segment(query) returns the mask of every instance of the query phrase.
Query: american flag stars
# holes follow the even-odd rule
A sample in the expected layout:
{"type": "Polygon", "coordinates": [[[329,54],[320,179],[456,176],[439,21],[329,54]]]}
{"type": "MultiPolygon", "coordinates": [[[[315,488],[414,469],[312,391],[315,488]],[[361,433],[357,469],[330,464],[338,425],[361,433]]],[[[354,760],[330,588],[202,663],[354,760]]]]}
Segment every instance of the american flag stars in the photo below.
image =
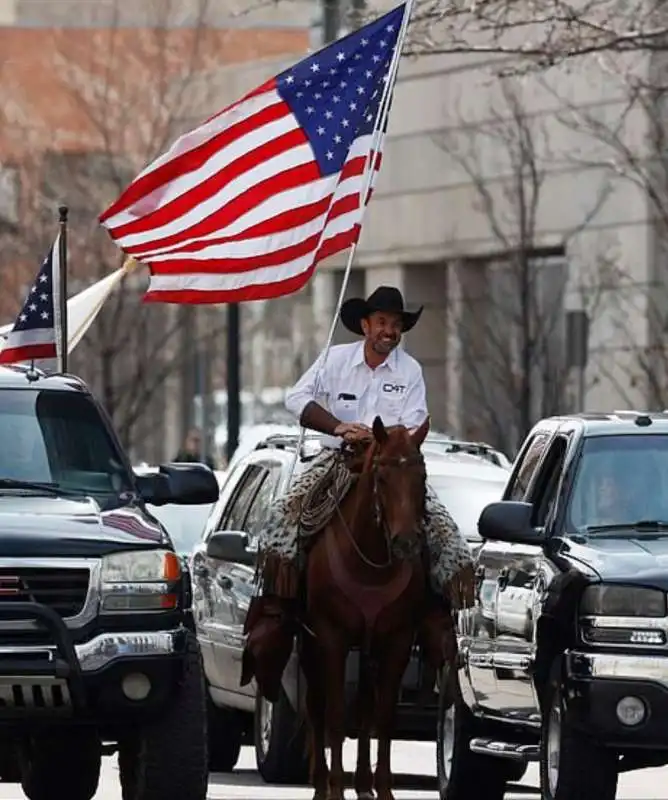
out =
{"type": "Polygon", "coordinates": [[[277,90],[305,131],[322,174],[327,175],[340,171],[347,158],[352,142],[360,136],[373,133],[385,84],[398,37],[403,11],[400,7],[392,13],[339,41],[335,48],[329,48],[305,59],[276,78],[277,90]]]}
{"type": "Polygon", "coordinates": [[[43,263],[35,283],[31,288],[27,298],[15,324],[15,330],[20,330],[40,328],[49,328],[53,326],[53,316],[54,310],[51,284],[52,276],[51,253],[43,263]]]}
{"type": "Polygon", "coordinates": [[[14,363],[33,360],[52,359],[57,357],[57,338],[61,335],[59,321],[55,316],[56,305],[59,301],[57,281],[60,267],[59,256],[59,236],[41,266],[34,284],[31,288],[0,353],[0,363],[14,363]],[[56,277],[56,284],[54,287],[54,273],[56,277]]]}

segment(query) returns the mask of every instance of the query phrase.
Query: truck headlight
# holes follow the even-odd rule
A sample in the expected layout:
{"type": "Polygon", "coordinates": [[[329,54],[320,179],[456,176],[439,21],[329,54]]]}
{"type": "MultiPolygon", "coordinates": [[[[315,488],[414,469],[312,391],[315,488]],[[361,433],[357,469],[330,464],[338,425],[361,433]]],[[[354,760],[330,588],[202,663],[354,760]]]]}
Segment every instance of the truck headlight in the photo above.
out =
{"type": "Polygon", "coordinates": [[[101,607],[103,612],[144,611],[156,611],[173,609],[178,605],[178,598],[174,585],[181,577],[181,564],[178,556],[174,552],[163,550],[152,550],[136,552],[129,551],[111,554],[102,559],[101,576],[101,607]]]}
{"type": "Polygon", "coordinates": [[[580,616],[646,617],[651,618],[666,617],[666,594],[659,590],[619,585],[598,585],[589,587],[584,591],[580,604],[580,616]]]}

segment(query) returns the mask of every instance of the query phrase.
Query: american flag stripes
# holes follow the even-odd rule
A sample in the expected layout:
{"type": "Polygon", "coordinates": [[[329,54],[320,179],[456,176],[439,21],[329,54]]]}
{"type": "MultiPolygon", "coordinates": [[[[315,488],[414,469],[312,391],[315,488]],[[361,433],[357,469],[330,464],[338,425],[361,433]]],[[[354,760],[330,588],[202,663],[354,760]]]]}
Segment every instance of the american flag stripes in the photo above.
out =
{"type": "Polygon", "coordinates": [[[404,3],[382,17],[296,64],[180,139],[165,154],[149,165],[99,219],[122,250],[150,267],[151,279],[145,301],[177,303],[219,303],[266,299],[292,293],[305,286],[319,261],[352,245],[359,235],[363,209],[362,192],[369,188],[367,168],[379,169],[383,135],[377,133],[381,100],[390,102],[385,88],[407,9],[404,3]]]}
{"type": "Polygon", "coordinates": [[[61,332],[60,317],[60,234],[43,262],[35,281],[28,293],[26,300],[0,353],[0,363],[14,363],[32,361],[52,360],[58,357],[59,353],[61,332]]]}

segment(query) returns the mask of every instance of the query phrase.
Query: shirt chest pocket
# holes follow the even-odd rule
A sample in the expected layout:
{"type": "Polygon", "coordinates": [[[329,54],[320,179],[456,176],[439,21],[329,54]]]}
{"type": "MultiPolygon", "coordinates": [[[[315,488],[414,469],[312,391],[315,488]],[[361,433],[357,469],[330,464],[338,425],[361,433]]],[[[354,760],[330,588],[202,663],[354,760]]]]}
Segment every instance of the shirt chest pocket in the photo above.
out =
{"type": "Polygon", "coordinates": [[[355,423],[359,422],[359,401],[356,399],[349,399],[339,398],[334,401],[333,414],[341,423],[355,423]]]}

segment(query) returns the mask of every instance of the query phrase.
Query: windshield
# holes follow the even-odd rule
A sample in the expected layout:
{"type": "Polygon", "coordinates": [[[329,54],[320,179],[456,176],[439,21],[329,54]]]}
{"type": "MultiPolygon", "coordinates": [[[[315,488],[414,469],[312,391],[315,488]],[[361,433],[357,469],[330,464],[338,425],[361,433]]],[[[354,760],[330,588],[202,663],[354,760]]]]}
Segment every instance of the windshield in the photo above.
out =
{"type": "Polygon", "coordinates": [[[591,527],[625,525],[632,525],[641,521],[668,521],[668,435],[615,435],[589,438],[585,440],[575,476],[567,511],[570,529],[582,532],[591,527]]]}
{"type": "Polygon", "coordinates": [[[124,491],[132,491],[132,484],[119,452],[111,438],[95,405],[88,396],[73,392],[33,389],[26,390],[1,390],[0,398],[0,481],[24,481],[34,483],[56,484],[60,488],[95,494],[117,494],[124,491]]]}
{"type": "Polygon", "coordinates": [[[200,540],[203,533],[206,522],[214,504],[209,504],[190,506],[167,505],[158,507],[149,504],[147,507],[151,514],[158,519],[167,531],[177,552],[189,553],[200,540]]]}
{"type": "Polygon", "coordinates": [[[500,481],[465,478],[454,476],[429,476],[428,481],[440,500],[452,516],[466,539],[479,538],[478,529],[478,520],[484,507],[490,503],[501,500],[506,481],[505,471],[500,481]]]}

